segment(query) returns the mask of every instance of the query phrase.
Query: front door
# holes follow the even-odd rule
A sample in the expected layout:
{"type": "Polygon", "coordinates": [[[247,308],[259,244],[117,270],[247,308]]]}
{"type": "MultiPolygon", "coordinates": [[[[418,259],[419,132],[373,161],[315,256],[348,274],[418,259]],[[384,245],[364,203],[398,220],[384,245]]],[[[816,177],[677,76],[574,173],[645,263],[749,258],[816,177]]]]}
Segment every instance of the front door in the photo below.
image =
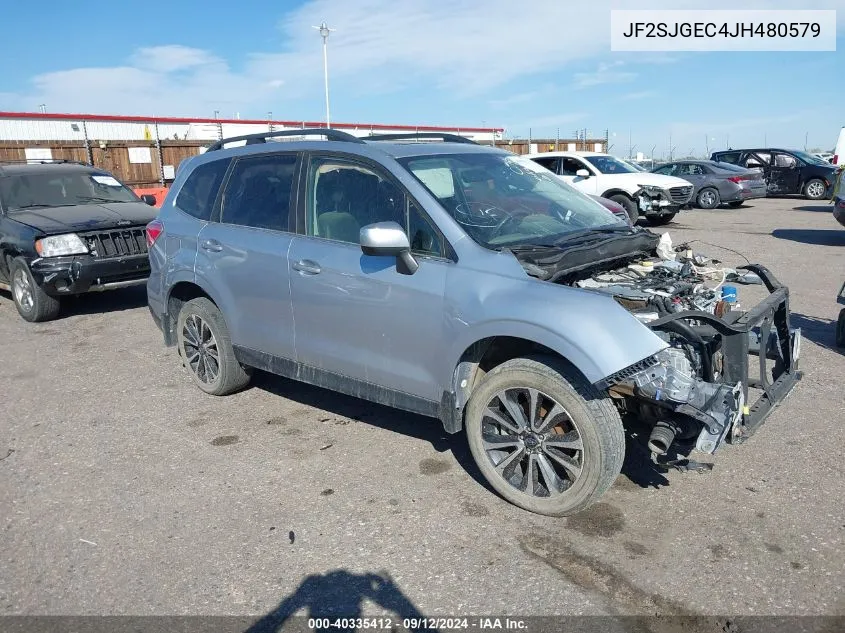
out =
{"type": "Polygon", "coordinates": [[[800,193],[801,182],[800,173],[800,169],[801,165],[800,161],[790,154],[779,152],[773,152],[772,157],[768,186],[768,192],[775,194],[789,194],[800,193]]]}
{"type": "Polygon", "coordinates": [[[595,195],[599,194],[598,187],[598,178],[595,174],[594,170],[584,162],[574,157],[562,157],[560,165],[560,178],[565,182],[573,186],[582,192],[595,195]],[[578,170],[585,170],[591,175],[587,177],[577,175],[578,170]]]}
{"type": "Polygon", "coordinates": [[[290,210],[297,155],[293,153],[271,153],[239,158],[232,169],[223,193],[219,218],[215,218],[199,232],[195,272],[212,290],[227,323],[234,345],[293,360],[295,356],[293,322],[290,295],[289,269],[287,257],[292,240],[293,215],[290,210]]]}
{"type": "Polygon", "coordinates": [[[446,275],[453,263],[445,257],[445,240],[394,180],[376,167],[347,157],[318,154],[310,159],[305,190],[305,234],[295,238],[289,253],[293,311],[296,330],[297,359],[300,363],[336,375],[340,380],[349,379],[409,394],[432,402],[440,400],[443,386],[436,382],[438,360],[436,342],[442,340],[444,323],[443,305],[446,275]],[[359,230],[365,225],[382,221],[395,221],[408,231],[413,252],[421,265],[413,275],[404,275],[396,271],[396,257],[364,256],[359,245],[359,230]]]}

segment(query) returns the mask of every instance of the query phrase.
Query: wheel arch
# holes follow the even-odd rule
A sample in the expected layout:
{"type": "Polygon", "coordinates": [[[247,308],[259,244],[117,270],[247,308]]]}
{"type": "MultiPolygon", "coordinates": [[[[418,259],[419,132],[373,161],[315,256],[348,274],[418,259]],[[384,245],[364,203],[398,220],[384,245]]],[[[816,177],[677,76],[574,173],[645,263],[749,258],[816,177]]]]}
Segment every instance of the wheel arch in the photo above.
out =
{"type": "Polygon", "coordinates": [[[627,191],[623,189],[617,188],[612,188],[605,191],[604,193],[600,194],[601,197],[608,198],[614,195],[623,195],[627,197],[633,201],[634,199],[633,195],[627,191]]]}
{"type": "Polygon", "coordinates": [[[456,433],[462,430],[464,410],[474,389],[487,372],[504,363],[515,358],[540,355],[553,358],[558,362],[566,364],[589,380],[588,374],[595,376],[597,368],[591,364],[576,350],[562,339],[556,343],[545,336],[533,336],[525,333],[521,336],[509,334],[485,336],[476,340],[465,348],[454,363],[449,392],[444,393],[441,409],[441,420],[447,433],[456,433]],[[572,356],[576,357],[580,362],[573,362],[572,356]],[[541,337],[545,342],[538,342],[541,337]]]}
{"type": "Polygon", "coordinates": [[[199,297],[207,297],[215,306],[219,307],[218,303],[208,290],[193,280],[184,279],[176,282],[171,286],[167,294],[164,313],[162,320],[162,328],[166,345],[171,346],[176,344],[176,323],[182,307],[186,302],[199,297]]]}

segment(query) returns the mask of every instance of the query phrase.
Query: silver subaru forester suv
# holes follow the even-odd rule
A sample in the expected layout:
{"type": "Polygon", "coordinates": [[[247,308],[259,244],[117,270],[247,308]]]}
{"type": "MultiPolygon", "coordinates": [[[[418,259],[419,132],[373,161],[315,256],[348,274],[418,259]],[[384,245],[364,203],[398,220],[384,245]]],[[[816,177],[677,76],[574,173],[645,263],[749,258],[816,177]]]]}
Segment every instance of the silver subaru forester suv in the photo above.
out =
{"type": "Polygon", "coordinates": [[[439,419],[449,433],[466,432],[472,455],[491,486],[510,502],[536,513],[559,516],[572,514],[595,502],[620,474],[627,442],[622,420],[646,430],[642,437],[659,465],[692,464],[691,451],[711,453],[722,443],[742,440],[753,432],[796,383],[800,333],[789,328],[788,290],[762,265],[721,273],[766,284],[770,295],[746,313],[731,308],[705,270],[679,253],[658,252],[658,235],[626,223],[530,160],[459,137],[431,134],[355,136],[327,129],[274,132],[222,140],[182,165],[156,220],[147,227],[151,272],[148,284],[149,308],[168,345],[176,345],[183,364],[203,392],[224,396],[247,386],[253,368],[439,419]],[[749,378],[749,356],[775,369],[749,378]]]}

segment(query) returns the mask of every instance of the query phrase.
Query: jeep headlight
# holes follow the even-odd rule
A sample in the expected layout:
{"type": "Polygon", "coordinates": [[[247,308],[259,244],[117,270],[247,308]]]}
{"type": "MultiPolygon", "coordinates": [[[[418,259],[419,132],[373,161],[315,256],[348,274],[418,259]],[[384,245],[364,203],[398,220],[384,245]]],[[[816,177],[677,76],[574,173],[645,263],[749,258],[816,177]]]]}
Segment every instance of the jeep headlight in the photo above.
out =
{"type": "Polygon", "coordinates": [[[50,236],[40,239],[35,242],[35,249],[39,256],[44,257],[50,257],[71,255],[88,253],[88,249],[80,237],[74,233],[60,235],[50,236]]]}
{"type": "Polygon", "coordinates": [[[661,187],[652,185],[638,185],[646,195],[653,197],[659,197],[662,195],[663,191],[661,187]]]}

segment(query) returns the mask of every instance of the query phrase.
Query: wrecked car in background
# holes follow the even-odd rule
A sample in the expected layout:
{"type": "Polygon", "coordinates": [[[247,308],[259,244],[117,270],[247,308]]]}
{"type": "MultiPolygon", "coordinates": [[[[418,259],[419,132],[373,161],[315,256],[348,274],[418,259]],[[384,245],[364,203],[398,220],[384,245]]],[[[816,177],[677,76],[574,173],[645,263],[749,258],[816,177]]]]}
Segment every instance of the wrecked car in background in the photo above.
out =
{"type": "Polygon", "coordinates": [[[484,477],[506,500],[536,513],[558,516],[579,512],[600,498],[622,470],[626,441],[621,413],[647,424],[650,449],[663,464],[682,466],[692,448],[711,454],[724,442],[748,437],[797,382],[800,332],[790,330],[788,290],[762,265],[730,270],[623,220],[531,160],[450,135],[418,134],[358,137],[326,129],[276,132],[222,140],[184,164],[147,236],[152,271],[147,286],[151,314],[197,386],[208,394],[227,395],[249,384],[252,367],[441,420],[447,433],[466,431],[471,452],[484,477]],[[726,283],[764,282],[770,295],[748,311],[738,310],[735,287],[726,283]],[[327,141],[267,142],[276,136],[325,136],[327,141]],[[748,360],[757,355],[761,371],[749,376],[748,360]]]}
{"type": "Polygon", "coordinates": [[[79,163],[59,160],[33,163],[19,162],[0,163],[0,288],[10,291],[20,316],[27,321],[38,322],[55,319],[59,314],[64,297],[91,292],[117,289],[145,283],[149,270],[144,228],[157,212],[149,206],[155,201],[147,196],[140,198],[108,172],[79,163]]]}

